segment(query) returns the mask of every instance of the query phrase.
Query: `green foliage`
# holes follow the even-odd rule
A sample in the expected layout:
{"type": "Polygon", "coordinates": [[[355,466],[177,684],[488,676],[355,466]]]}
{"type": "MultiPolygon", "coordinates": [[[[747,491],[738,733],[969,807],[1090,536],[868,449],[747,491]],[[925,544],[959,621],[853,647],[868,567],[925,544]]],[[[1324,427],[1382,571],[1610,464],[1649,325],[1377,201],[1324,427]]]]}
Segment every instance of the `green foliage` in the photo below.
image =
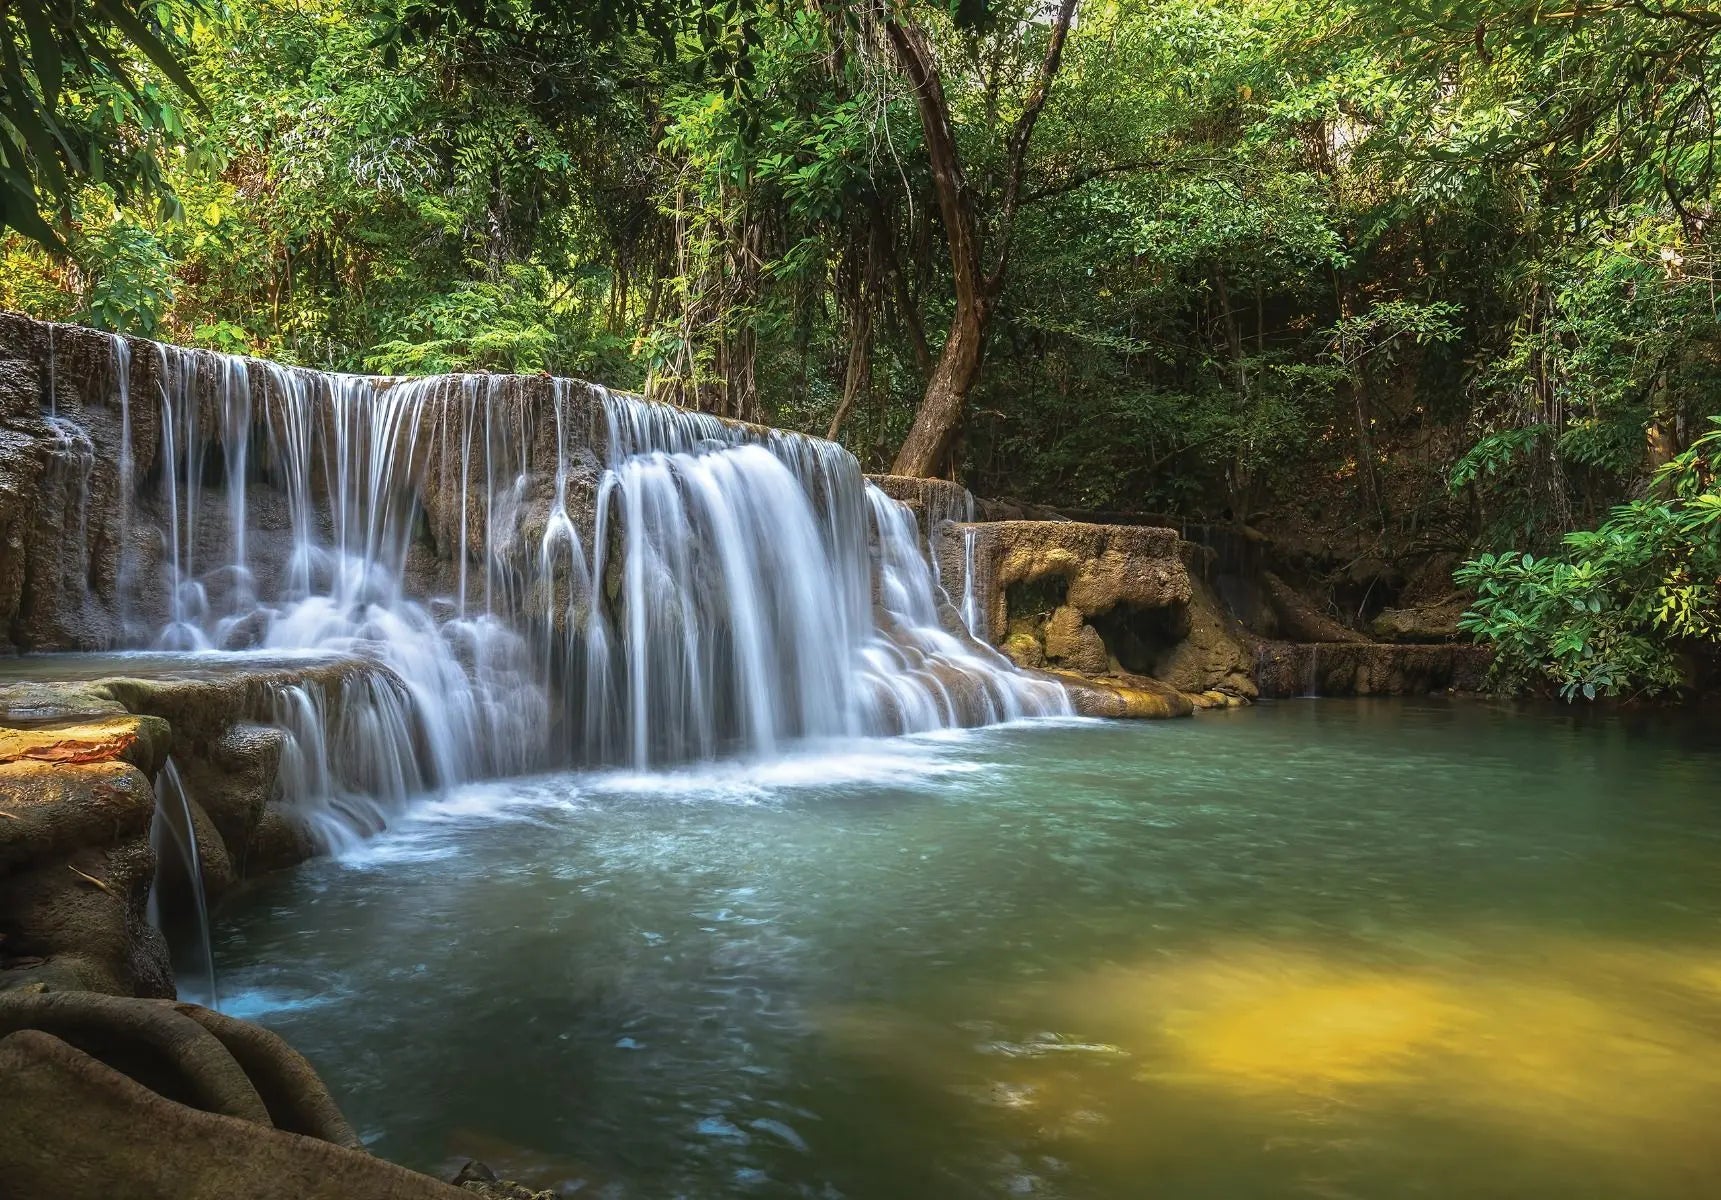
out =
{"type": "Polygon", "coordinates": [[[1687,648],[1721,645],[1721,418],[1714,418],[1715,429],[1657,472],[1650,497],[1619,506],[1598,530],[1568,533],[1563,554],[1539,557],[1514,551],[1483,555],[1464,564],[1455,575],[1459,583],[1476,589],[1476,599],[1459,626],[1496,649],[1495,671],[1511,687],[1550,685],[1567,699],[1650,694],[1681,688],[1688,672],[1681,656],[1687,648]]]}
{"type": "Polygon", "coordinates": [[[109,224],[96,224],[77,238],[76,256],[90,279],[84,298],[86,320],[96,328],[129,331],[147,335],[155,332],[172,299],[170,263],[161,242],[149,229],[122,217],[109,224]]]}
{"type": "Polygon", "coordinates": [[[383,374],[414,375],[481,370],[520,373],[540,372],[552,358],[556,337],[545,303],[545,281],[540,272],[514,267],[500,285],[479,281],[460,284],[453,293],[432,297],[400,320],[400,337],[381,343],[365,361],[366,368],[383,374]]]}
{"type": "Polygon", "coordinates": [[[198,104],[198,94],[180,59],[186,33],[203,6],[196,0],[29,0],[0,7],[0,230],[16,229],[47,248],[64,251],[65,243],[42,213],[48,205],[71,206],[80,183],[108,187],[122,201],[135,191],[156,196],[170,204],[160,154],[164,143],[182,137],[186,116],[180,96],[198,104]],[[176,86],[178,95],[155,82],[153,74],[176,86]]]}

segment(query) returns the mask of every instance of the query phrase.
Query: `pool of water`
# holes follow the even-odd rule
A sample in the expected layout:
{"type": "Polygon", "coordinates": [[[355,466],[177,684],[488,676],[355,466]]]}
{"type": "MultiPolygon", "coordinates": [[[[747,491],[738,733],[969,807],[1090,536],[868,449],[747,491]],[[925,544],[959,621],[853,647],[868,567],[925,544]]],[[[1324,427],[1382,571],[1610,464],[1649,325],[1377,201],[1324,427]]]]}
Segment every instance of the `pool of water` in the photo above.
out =
{"type": "Polygon", "coordinates": [[[779,761],[652,776],[550,776],[462,788],[346,860],[317,862],[258,884],[223,908],[215,931],[226,1009],[276,1028],[312,1059],[375,1152],[435,1172],[471,1155],[535,1184],[604,1197],[1468,1197],[1713,1197],[1721,1178],[1721,749],[1704,721],[1626,720],[1476,704],[1310,701],[1155,723],[1060,722],[822,748],[779,761]]]}

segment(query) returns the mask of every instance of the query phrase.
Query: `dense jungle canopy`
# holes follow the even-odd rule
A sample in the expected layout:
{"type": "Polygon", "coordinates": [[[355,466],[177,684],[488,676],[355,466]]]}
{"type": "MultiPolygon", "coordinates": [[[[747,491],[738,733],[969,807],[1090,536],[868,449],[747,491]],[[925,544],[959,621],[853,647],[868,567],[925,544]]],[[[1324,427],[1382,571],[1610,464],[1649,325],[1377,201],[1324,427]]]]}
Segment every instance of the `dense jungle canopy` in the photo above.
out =
{"type": "Polygon", "coordinates": [[[1705,436],[1721,406],[1721,345],[1713,245],[1719,8],[1681,0],[1309,0],[764,3],[759,0],[16,0],[3,6],[0,307],[317,367],[409,374],[477,369],[579,375],[718,412],[840,438],[868,469],[953,476],[980,493],[1120,519],[1169,515],[1267,535],[1347,620],[1452,572],[1478,595],[1467,625],[1500,647],[1505,678],[1590,696],[1668,689],[1690,680],[1690,654],[1721,639],[1721,449],[1705,436]]]}

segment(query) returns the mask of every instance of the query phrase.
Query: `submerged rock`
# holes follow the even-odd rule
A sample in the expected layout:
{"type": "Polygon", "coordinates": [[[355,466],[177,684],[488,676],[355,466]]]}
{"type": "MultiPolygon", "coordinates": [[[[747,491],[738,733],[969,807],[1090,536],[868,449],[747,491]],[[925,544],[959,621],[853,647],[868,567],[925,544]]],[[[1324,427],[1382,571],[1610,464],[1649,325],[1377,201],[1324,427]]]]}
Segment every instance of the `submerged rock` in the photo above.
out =
{"type": "Polygon", "coordinates": [[[450,1182],[468,1193],[482,1197],[486,1200],[559,1200],[556,1193],[550,1189],[535,1190],[523,1184],[499,1179],[486,1164],[469,1159],[450,1182]]]}

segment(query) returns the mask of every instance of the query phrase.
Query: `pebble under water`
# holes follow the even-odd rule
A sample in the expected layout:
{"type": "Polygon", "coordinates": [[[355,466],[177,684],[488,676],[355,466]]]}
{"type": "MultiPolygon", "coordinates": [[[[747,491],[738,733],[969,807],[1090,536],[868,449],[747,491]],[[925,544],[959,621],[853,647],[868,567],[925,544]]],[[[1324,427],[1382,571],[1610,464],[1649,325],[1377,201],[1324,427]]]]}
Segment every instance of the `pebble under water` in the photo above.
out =
{"type": "Polygon", "coordinates": [[[374,1152],[441,1173],[470,1155],[533,1185],[604,1197],[1513,1197],[1712,1197],[1721,1164],[1721,749],[1695,725],[1481,704],[1304,701],[1149,724],[1055,721],[806,748],[770,761],[649,774],[560,774],[464,786],[419,804],[412,817],[355,852],[260,881],[224,907],[214,930],[224,1009],[278,1030],[313,1061],[374,1152]]]}

